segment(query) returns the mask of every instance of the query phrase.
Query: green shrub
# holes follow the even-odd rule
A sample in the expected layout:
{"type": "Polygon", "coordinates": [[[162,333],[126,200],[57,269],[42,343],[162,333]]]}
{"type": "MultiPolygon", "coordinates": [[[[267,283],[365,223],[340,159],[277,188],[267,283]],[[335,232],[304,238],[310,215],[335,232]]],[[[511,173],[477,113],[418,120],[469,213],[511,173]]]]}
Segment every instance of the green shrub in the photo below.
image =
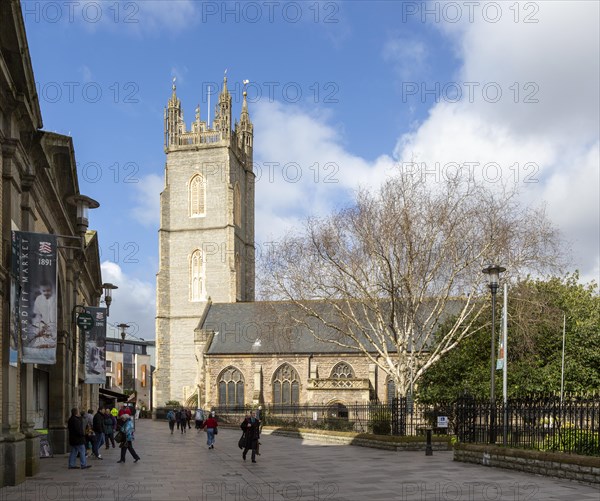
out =
{"type": "Polygon", "coordinates": [[[373,434],[382,435],[387,435],[391,434],[391,430],[392,414],[390,410],[386,408],[378,408],[371,412],[371,428],[373,434]]]}
{"type": "Polygon", "coordinates": [[[600,433],[583,430],[577,430],[569,426],[565,426],[545,438],[542,446],[542,450],[560,452],[568,452],[582,455],[593,456],[600,456],[600,433]]]}

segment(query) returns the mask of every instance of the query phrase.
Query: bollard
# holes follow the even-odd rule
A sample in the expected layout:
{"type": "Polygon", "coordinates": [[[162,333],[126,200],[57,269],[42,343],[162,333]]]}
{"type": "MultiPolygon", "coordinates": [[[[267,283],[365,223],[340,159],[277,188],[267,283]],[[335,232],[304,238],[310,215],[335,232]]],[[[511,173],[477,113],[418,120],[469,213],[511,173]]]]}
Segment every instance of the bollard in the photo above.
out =
{"type": "Polygon", "coordinates": [[[427,428],[426,433],[426,456],[430,456],[433,454],[432,445],[432,430],[427,428]]]}

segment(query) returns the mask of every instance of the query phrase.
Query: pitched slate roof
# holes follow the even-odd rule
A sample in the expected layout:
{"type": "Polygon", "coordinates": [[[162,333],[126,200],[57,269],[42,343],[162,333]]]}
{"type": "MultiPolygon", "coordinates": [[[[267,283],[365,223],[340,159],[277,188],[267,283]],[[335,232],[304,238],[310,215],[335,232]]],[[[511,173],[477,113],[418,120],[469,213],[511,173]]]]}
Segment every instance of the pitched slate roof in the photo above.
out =
{"type": "MultiPolygon", "coordinates": [[[[215,355],[220,354],[282,354],[343,353],[361,353],[359,347],[346,347],[317,339],[314,334],[323,339],[343,341],[346,345],[350,344],[349,339],[344,336],[335,328],[325,326],[320,319],[308,317],[295,303],[284,301],[265,301],[261,302],[215,303],[208,306],[208,311],[199,325],[200,329],[214,332],[214,337],[206,353],[215,355]]],[[[356,333],[357,328],[343,319],[330,302],[320,301],[310,301],[310,309],[316,312],[323,318],[343,331],[351,330],[356,333]]],[[[458,312],[458,303],[449,303],[448,316],[458,312]]],[[[366,337],[359,333],[358,336],[366,346],[366,337]]],[[[395,351],[391,342],[387,344],[389,352],[395,351]]]]}

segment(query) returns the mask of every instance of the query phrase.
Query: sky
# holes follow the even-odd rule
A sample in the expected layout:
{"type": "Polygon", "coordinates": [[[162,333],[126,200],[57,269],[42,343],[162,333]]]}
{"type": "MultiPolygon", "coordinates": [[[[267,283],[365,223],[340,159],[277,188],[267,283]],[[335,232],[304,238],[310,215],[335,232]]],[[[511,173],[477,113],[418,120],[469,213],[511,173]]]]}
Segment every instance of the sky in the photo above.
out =
{"type": "Polygon", "coordinates": [[[100,208],[90,212],[90,228],[99,232],[103,279],[120,287],[113,294],[108,336],[117,336],[117,323],[131,324],[130,334],[154,340],[155,294],[158,257],[159,194],[164,185],[163,115],[174,77],[188,127],[199,104],[202,120],[208,119],[208,92],[213,107],[226,69],[235,118],[240,116],[243,80],[248,79],[249,112],[254,125],[254,157],[256,177],[256,245],[258,253],[311,215],[325,215],[350,203],[358,187],[375,187],[399,168],[418,173],[434,181],[460,163],[490,185],[506,182],[518,185],[524,205],[544,206],[571,251],[570,271],[579,269],[583,281],[600,279],[600,198],[599,5],[596,1],[453,2],[371,1],[199,1],[185,0],[91,1],[21,1],[45,130],[70,135],[74,142],[81,193],[100,201],[100,208]]]}

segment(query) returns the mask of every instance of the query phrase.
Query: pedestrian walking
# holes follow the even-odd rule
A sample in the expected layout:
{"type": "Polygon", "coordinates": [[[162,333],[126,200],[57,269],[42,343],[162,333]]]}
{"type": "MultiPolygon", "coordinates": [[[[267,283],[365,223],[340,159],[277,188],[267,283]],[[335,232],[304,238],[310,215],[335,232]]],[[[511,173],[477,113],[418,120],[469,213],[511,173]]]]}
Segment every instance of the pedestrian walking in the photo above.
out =
{"type": "Polygon", "coordinates": [[[241,424],[240,427],[244,432],[245,436],[245,444],[242,457],[245,462],[248,450],[252,450],[251,458],[253,463],[256,463],[256,454],[258,445],[259,433],[260,420],[257,419],[253,410],[241,424]]]}
{"type": "Polygon", "coordinates": [[[186,417],[188,428],[191,429],[191,425],[192,415],[191,409],[187,409],[186,412],[186,417]]]}
{"type": "Polygon", "coordinates": [[[179,416],[179,427],[181,431],[181,434],[186,433],[187,425],[187,414],[186,410],[182,408],[180,411],[179,416]]]}
{"type": "Polygon", "coordinates": [[[194,418],[195,420],[195,427],[198,431],[204,427],[204,413],[202,409],[196,409],[194,418]]]}
{"type": "Polygon", "coordinates": [[[79,411],[76,407],[71,410],[71,415],[68,421],[68,434],[69,444],[71,449],[68,464],[68,469],[78,469],[75,463],[78,455],[80,459],[80,469],[86,469],[92,467],[86,463],[86,450],[85,445],[86,439],[85,435],[83,418],[79,415],[79,411]]]}
{"type": "Polygon", "coordinates": [[[174,432],[175,424],[177,419],[176,418],[176,414],[172,409],[167,413],[167,417],[166,415],[168,421],[171,434],[175,433],[174,432]]]}
{"type": "Polygon", "coordinates": [[[115,443],[114,434],[116,426],[116,419],[111,413],[110,409],[106,408],[104,411],[104,430],[106,449],[108,450],[112,442],[112,448],[115,448],[115,443]]]}
{"type": "Polygon", "coordinates": [[[204,423],[204,428],[207,434],[207,441],[208,449],[214,449],[215,436],[218,432],[218,423],[214,416],[211,415],[204,423]]]}
{"type": "Polygon", "coordinates": [[[92,451],[97,459],[103,459],[99,451],[104,442],[104,413],[102,408],[98,408],[97,413],[93,417],[92,423],[92,427],[94,434],[92,441],[92,451]]]}
{"type": "Polygon", "coordinates": [[[121,456],[118,463],[124,463],[126,459],[126,453],[128,450],[134,459],[134,463],[136,463],[141,459],[134,449],[132,443],[134,439],[134,428],[131,416],[127,414],[123,414],[120,418],[122,422],[119,431],[123,434],[122,439],[120,443],[121,452],[121,456]]]}

